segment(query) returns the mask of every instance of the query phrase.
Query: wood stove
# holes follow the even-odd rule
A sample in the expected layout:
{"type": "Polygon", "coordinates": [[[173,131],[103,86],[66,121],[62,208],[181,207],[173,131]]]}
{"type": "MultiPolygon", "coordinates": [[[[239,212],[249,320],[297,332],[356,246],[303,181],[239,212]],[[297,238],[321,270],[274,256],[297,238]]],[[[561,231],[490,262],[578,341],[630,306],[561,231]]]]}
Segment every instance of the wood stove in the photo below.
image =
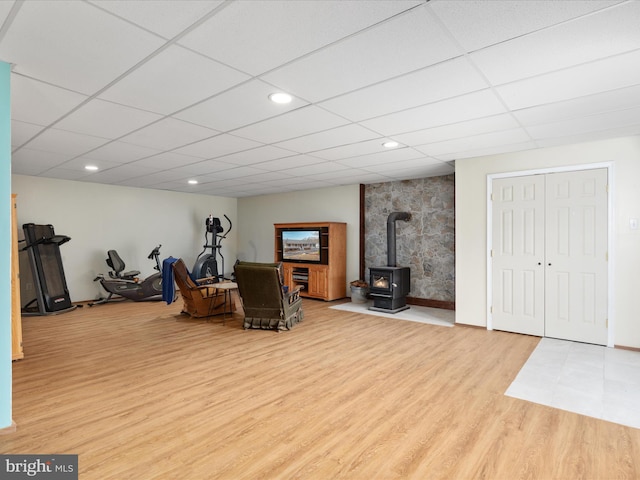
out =
{"type": "Polygon", "coordinates": [[[380,311],[388,313],[396,313],[410,308],[406,304],[406,296],[410,290],[410,267],[372,267],[370,270],[370,295],[374,300],[374,304],[369,310],[380,311]]]}
{"type": "Polygon", "coordinates": [[[406,221],[411,218],[411,214],[407,212],[392,212],[387,219],[387,266],[375,267],[370,267],[370,295],[374,301],[373,306],[369,307],[370,310],[391,313],[396,313],[410,308],[406,303],[406,297],[410,290],[410,268],[396,266],[396,239],[395,224],[396,220],[402,220],[406,221]]]}

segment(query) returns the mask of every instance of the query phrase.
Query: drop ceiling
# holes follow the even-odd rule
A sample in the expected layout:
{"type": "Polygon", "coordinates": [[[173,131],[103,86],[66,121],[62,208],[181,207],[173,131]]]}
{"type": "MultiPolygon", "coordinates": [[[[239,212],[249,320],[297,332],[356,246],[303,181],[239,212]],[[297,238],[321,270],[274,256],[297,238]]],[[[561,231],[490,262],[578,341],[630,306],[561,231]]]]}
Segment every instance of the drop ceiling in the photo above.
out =
{"type": "Polygon", "coordinates": [[[384,182],[454,173],[454,160],[640,133],[640,1],[432,0],[298,0],[174,1],[164,0],[0,1],[0,60],[11,64],[12,172],[16,174],[232,197],[241,197],[352,184],[384,182]],[[273,104],[267,96],[280,90],[294,96],[288,105],[273,104]],[[392,139],[400,145],[388,150],[381,145],[392,139]],[[98,167],[93,173],[85,170],[86,164],[98,167]]]}

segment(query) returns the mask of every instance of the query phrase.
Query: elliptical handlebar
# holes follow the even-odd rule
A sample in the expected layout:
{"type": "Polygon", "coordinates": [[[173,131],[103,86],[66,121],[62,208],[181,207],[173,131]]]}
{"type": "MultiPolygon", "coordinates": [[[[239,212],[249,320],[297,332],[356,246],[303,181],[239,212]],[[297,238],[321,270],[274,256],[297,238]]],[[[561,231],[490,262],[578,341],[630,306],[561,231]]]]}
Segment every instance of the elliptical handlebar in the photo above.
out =
{"type": "Polygon", "coordinates": [[[153,260],[155,259],[156,265],[155,267],[154,265],[154,269],[161,272],[161,267],[159,259],[161,244],[160,244],[152,250],[150,254],[148,255],[148,259],[153,260]]]}
{"type": "Polygon", "coordinates": [[[160,253],[160,249],[162,245],[160,244],[152,250],[150,254],[148,255],[148,259],[153,259],[156,257],[158,257],[160,253]]]}
{"type": "Polygon", "coordinates": [[[228,222],[229,223],[229,227],[225,233],[221,236],[219,237],[222,239],[226,238],[227,234],[231,231],[232,227],[232,223],[228,216],[225,214],[223,214],[225,218],[228,222]]]}

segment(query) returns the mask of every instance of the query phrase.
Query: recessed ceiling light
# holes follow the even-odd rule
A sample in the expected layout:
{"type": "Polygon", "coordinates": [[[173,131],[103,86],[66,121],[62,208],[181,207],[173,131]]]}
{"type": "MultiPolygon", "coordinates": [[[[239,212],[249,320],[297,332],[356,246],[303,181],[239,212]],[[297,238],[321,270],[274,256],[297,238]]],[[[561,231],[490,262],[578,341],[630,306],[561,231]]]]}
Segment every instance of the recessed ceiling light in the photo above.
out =
{"type": "Polygon", "coordinates": [[[188,180],[188,183],[192,185],[198,184],[198,181],[194,179],[190,179],[192,180],[188,180]]]}
{"type": "Polygon", "coordinates": [[[394,141],[388,141],[384,143],[383,142],[383,147],[388,148],[395,148],[399,146],[399,143],[394,141]]]}
{"type": "Polygon", "coordinates": [[[89,171],[97,171],[99,169],[98,166],[92,165],[86,165],[84,168],[89,171]]]}
{"type": "Polygon", "coordinates": [[[276,92],[278,93],[273,93],[269,95],[269,98],[272,102],[280,104],[287,104],[291,102],[292,100],[292,96],[286,93],[282,92],[276,92]]]}

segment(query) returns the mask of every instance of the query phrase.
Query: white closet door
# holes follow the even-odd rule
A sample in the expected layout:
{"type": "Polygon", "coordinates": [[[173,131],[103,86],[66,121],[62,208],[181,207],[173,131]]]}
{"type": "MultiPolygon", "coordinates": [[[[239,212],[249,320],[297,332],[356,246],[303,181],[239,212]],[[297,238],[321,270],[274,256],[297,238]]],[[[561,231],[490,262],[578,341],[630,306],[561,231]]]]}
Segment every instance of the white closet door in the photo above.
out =
{"type": "Polygon", "coordinates": [[[544,334],[544,175],[497,179],[493,180],[492,281],[492,323],[494,329],[540,336],[544,334]]]}
{"type": "Polygon", "coordinates": [[[598,169],[574,172],[546,174],[546,206],[545,279],[546,285],[545,336],[590,343],[607,345],[607,302],[608,278],[607,274],[608,228],[607,169],[598,169]]]}

